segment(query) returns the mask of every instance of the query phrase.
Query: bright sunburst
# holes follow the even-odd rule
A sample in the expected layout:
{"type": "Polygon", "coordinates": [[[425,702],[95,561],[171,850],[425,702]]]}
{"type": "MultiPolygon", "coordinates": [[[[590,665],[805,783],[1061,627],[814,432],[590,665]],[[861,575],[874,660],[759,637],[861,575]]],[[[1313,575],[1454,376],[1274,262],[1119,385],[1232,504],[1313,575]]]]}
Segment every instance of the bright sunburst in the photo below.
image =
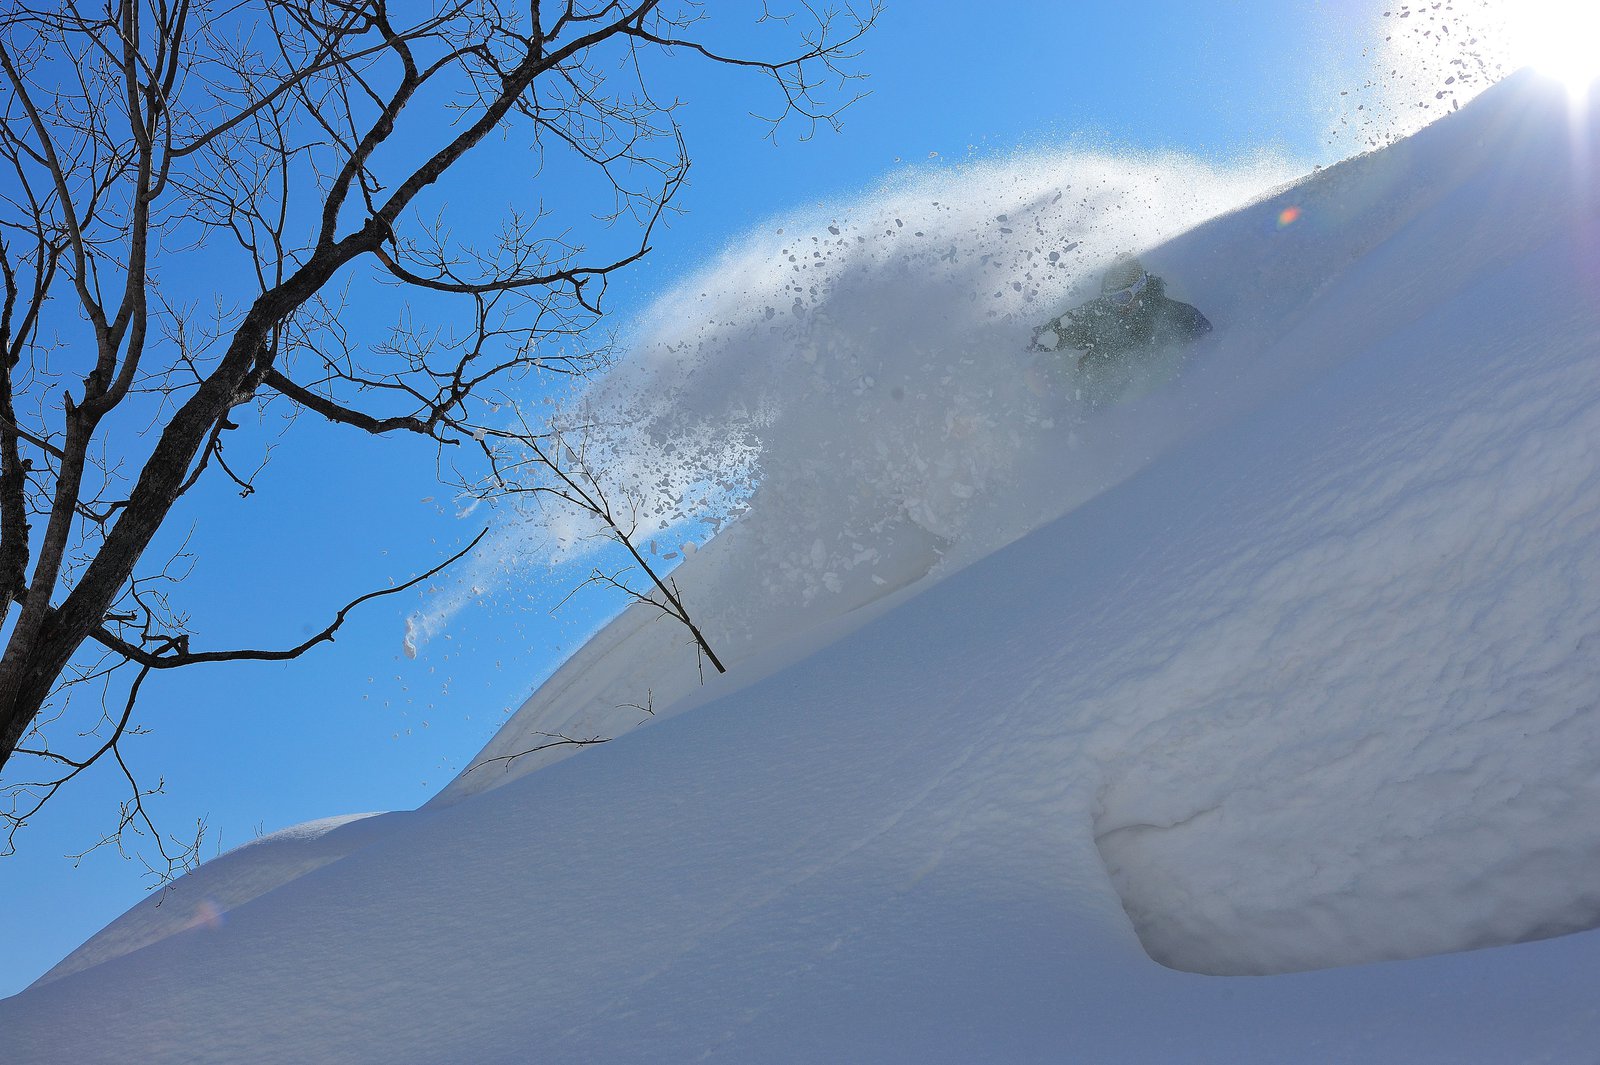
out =
{"type": "Polygon", "coordinates": [[[1600,76],[1600,0],[1512,0],[1503,9],[1514,66],[1531,66],[1563,81],[1575,92],[1584,90],[1600,76]]]}

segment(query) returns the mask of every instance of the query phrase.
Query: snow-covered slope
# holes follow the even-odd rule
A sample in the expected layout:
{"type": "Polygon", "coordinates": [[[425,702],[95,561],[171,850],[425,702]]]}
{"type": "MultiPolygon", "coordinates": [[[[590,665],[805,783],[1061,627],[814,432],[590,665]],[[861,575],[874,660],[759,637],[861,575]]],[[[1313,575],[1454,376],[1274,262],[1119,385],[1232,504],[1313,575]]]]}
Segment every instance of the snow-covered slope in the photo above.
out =
{"type": "MultiPolygon", "coordinates": [[[[1600,122],[1574,119],[1564,92],[1519,77],[1399,146],[1334,168],[1159,245],[1147,258],[1222,326],[1212,347],[1151,393],[1090,413],[1070,399],[955,391],[951,439],[991,439],[967,503],[919,509],[955,472],[924,452],[907,458],[916,488],[886,511],[850,500],[843,525],[801,532],[823,545],[815,560],[771,556],[796,541],[762,525],[763,493],[828,477],[789,466],[847,427],[790,433],[772,416],[755,423],[774,438],[749,515],[679,570],[709,621],[759,574],[793,567],[795,617],[756,597],[763,634],[732,675],[649,727],[537,772],[501,772],[493,787],[459,785],[423,811],[252,846],[199,870],[163,903],[205,919],[178,923],[139,906],[37,987],[0,1004],[0,1058],[9,1061],[422,1062],[624,1061],[1581,1062],[1599,1041],[1600,850],[1600,187],[1590,154],[1600,122]],[[834,567],[836,540],[894,561],[834,567]],[[890,549],[906,534],[949,561],[890,549]]],[[[665,712],[656,627],[623,617],[512,722],[506,745],[587,712],[566,702],[643,684],[665,712]]],[[[930,375],[893,383],[919,415],[882,421],[890,453],[938,408],[947,348],[930,375]]],[[[849,275],[892,293],[905,260],[891,254],[849,275]]],[[[1027,333],[1003,313],[951,343],[1027,333]]],[[[773,372],[775,402],[795,402],[786,365],[773,372]]],[[[1036,295],[1045,304],[1077,284],[1071,272],[1036,295]]],[[[842,479],[841,492],[881,485],[875,473],[842,479]]]]}
{"type": "MultiPolygon", "coordinates": [[[[1097,285],[1099,268],[1118,249],[1148,247],[1288,181],[1293,171],[1267,160],[1225,170],[1172,156],[1125,158],[1061,151],[908,179],[816,214],[775,220],[649,308],[629,361],[602,381],[571,420],[618,429],[603,438],[607,487],[640,500],[640,512],[672,522],[686,500],[713,499],[690,510],[719,517],[738,503],[741,517],[693,554],[674,575],[721,658],[739,667],[721,691],[854,627],[903,587],[952,572],[1093,495],[1193,428],[1187,416],[1130,450],[1118,447],[1115,421],[1086,426],[1081,404],[1048,392],[1025,347],[1030,329],[1097,285]]],[[[524,705],[435,805],[494,787],[572,752],[548,746],[548,733],[612,736],[641,724],[640,704],[670,709],[701,688],[702,675],[684,630],[639,607],[596,636],[524,705]]],[[[704,534],[703,523],[675,523],[652,540],[668,556],[704,534]]],[[[537,527],[513,557],[550,548],[537,527]]],[[[559,525],[554,540],[578,541],[582,524],[559,525]]]]}

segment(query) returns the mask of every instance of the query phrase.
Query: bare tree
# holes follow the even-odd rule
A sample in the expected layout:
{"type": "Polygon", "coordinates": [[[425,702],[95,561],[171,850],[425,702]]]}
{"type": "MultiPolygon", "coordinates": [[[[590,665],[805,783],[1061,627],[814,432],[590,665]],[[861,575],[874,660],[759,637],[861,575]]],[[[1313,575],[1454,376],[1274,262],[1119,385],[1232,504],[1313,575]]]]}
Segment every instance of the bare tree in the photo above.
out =
{"type": "Polygon", "coordinates": [[[530,496],[555,501],[596,522],[600,535],[620,546],[631,561],[618,570],[595,567],[573,593],[589,585],[607,586],[679,623],[689,634],[699,655],[720,674],[728,671],[688,609],[674,577],[662,574],[640,547],[642,502],[636,493],[608,486],[600,463],[592,454],[594,439],[590,424],[533,426],[519,411],[512,428],[479,433],[479,444],[489,472],[479,483],[460,486],[474,497],[492,500],[530,496]],[[636,568],[649,583],[649,587],[637,588],[627,575],[636,568]]]}
{"type": "Polygon", "coordinates": [[[334,636],[349,611],[382,591],[351,600],[317,636],[281,650],[204,649],[170,598],[172,565],[141,575],[147,548],[183,515],[185,498],[202,478],[225,478],[248,497],[264,461],[247,470],[224,452],[241,410],[284,404],[364,434],[425,438],[442,450],[484,433],[482,397],[587,373],[605,351],[589,341],[609,278],[644,256],[685,181],[689,160],[673,102],[657,86],[675,62],[708,62],[746,71],[775,89],[769,122],[830,123],[858,95],[851,86],[855,43],[876,18],[878,0],[797,1],[792,15],[744,4],[780,53],[753,57],[720,45],[720,29],[693,0],[447,0],[401,5],[382,0],[20,0],[0,14],[0,267],[5,287],[0,329],[0,605],[0,772],[17,754],[55,771],[31,782],[10,777],[13,831],[62,785],[116,747],[133,722],[139,687],[151,672],[213,662],[292,659],[334,636]],[[446,209],[452,180],[469,194],[494,162],[480,159],[514,140],[527,146],[533,174],[561,176],[565,190],[580,169],[603,198],[566,212],[543,201],[535,176],[525,205],[486,224],[446,209]],[[380,338],[351,329],[352,308],[390,310],[394,327],[380,338]],[[68,723],[79,690],[94,690],[100,719],[68,723]],[[85,751],[70,754],[52,734],[89,737],[85,751]]]}

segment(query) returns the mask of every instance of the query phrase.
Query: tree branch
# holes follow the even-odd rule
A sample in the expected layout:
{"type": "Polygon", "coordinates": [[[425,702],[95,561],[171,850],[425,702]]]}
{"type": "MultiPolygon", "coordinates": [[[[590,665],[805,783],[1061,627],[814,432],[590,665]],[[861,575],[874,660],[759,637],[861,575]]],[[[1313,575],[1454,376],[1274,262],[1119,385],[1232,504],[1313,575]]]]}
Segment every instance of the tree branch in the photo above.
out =
{"type": "Polygon", "coordinates": [[[333,642],[338,631],[355,608],[369,601],[403,592],[435,576],[472,551],[488,532],[485,528],[466,547],[430,570],[400,585],[367,593],[347,603],[323,630],[294,647],[278,650],[240,650],[193,652],[187,650],[187,636],[180,641],[164,641],[163,647],[153,652],[132,643],[102,627],[94,630],[93,638],[107,648],[146,669],[169,669],[207,663],[242,661],[283,661],[295,659],[323,642],[333,642]]]}

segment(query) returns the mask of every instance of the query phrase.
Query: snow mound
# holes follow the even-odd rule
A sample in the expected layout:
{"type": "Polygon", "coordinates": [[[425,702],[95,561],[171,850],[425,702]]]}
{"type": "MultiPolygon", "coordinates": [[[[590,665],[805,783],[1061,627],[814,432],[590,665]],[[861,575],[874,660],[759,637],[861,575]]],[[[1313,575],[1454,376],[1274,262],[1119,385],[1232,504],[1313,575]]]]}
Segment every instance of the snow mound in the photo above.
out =
{"type": "MultiPolygon", "coordinates": [[[[1600,861],[1600,525],[1600,185],[1584,148],[1600,137],[1600,108],[1575,124],[1564,91],[1518,77],[1399,146],[1334,168],[1152,248],[1148,259],[1220,324],[1214,347],[1148,393],[1089,416],[1070,403],[963,506],[888,509],[898,522],[949,542],[944,560],[878,598],[873,561],[840,571],[840,589],[759,562],[762,511],[804,521],[769,490],[795,475],[765,461],[749,511],[678,570],[710,619],[760,597],[769,571],[792,599],[749,616],[768,627],[724,683],[657,700],[659,724],[532,774],[514,758],[490,786],[465,778],[429,810],[337,828],[370,841],[202,922],[0,1002],[7,1061],[400,1062],[642,1061],[1176,1062],[1248,1065],[1301,1060],[1453,1065],[1590,1061],[1600,1030],[1592,977],[1600,956],[1594,869],[1600,861]]],[[[665,628],[632,613],[609,626],[508,727],[507,745],[628,690],[668,690],[665,628]]],[[[284,868],[287,845],[235,851],[237,877],[284,868]]]]}
{"type": "MultiPolygon", "coordinates": [[[[1196,590],[1143,610],[1117,650],[1073,665],[1096,685],[1070,703],[1106,762],[1094,820],[1099,851],[1147,950],[1173,967],[1218,974],[1276,973],[1516,942],[1600,924],[1600,897],[1587,882],[1600,850],[1594,778],[1572,739],[1592,728],[1593,673],[1581,651],[1600,618],[1575,592],[1594,583],[1588,547],[1597,487],[1586,453],[1600,426],[1591,408],[1596,310],[1592,200],[1563,96],[1525,78],[1407,142],[1322,172],[1149,251],[1147,260],[1220,324],[1214,340],[1171,383],[1106,411],[1033,389],[1016,352],[1030,327],[1093,284],[1088,248],[1123,248],[1259,184],[1164,162],[1137,165],[1074,157],[1069,171],[1027,166],[964,176],[960,188],[918,186],[842,211],[823,226],[779,225],[664,301],[637,359],[589,401],[656,441],[750,441],[760,470],[746,513],[677,571],[687,597],[735,673],[684,704],[700,682],[681,632],[642,609],[624,614],[528,703],[442,803],[513,778],[572,748],[503,760],[574,724],[607,736],[638,724],[639,688],[659,707],[681,707],[737,690],[741,662],[792,660],[898,602],[894,591],[945,576],[1134,477],[1182,467],[1185,453],[1268,419],[1193,477],[1149,530],[1162,564],[1220,496],[1254,515],[1188,550],[1181,575],[1139,571],[1138,585],[1174,579],[1196,590]],[[1322,422],[1341,403],[1360,409],[1361,431],[1322,422]]],[[[662,454],[645,448],[616,465],[644,487],[662,454]]],[[[668,450],[682,462],[668,483],[694,481],[693,444],[668,450]]],[[[1102,647],[1100,635],[1071,626],[1060,638],[1073,648],[1102,647]]]]}
{"type": "MultiPolygon", "coordinates": [[[[1569,272],[1571,243],[1558,237],[1427,306],[1410,327],[1344,364],[1317,389],[1362,412],[1359,427],[1275,412],[1231,429],[1229,444],[1273,459],[1242,463],[1215,500],[1193,500],[1194,529],[1176,530],[1144,575],[1166,589],[1155,609],[1093,665],[1098,688],[1080,706],[1117,724],[1096,809],[1096,841],[1141,938],[1157,960],[1190,971],[1230,975],[1275,973],[1519,942],[1600,926],[1600,714],[1600,604],[1589,591],[1600,586],[1600,462],[1600,381],[1594,361],[1600,318],[1569,272]]],[[[1402,238],[1420,253],[1454,226],[1439,218],[1402,238]]]]}
{"type": "Polygon", "coordinates": [[[336,861],[373,841],[396,815],[371,813],[318,819],[260,837],[207,862],[194,871],[147,897],[57,964],[32,986],[38,987],[183,932],[221,927],[230,911],[308,873],[336,861]]]}

